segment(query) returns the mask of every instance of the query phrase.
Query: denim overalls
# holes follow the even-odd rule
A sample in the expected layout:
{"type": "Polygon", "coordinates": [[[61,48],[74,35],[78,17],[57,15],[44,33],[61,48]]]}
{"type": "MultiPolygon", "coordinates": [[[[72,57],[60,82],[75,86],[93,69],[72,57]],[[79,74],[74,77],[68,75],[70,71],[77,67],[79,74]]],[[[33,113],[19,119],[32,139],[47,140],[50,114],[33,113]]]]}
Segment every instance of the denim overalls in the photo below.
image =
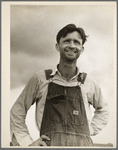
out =
{"type": "MultiPolygon", "coordinates": [[[[78,85],[74,87],[68,87],[62,86],[52,82],[50,82],[48,86],[48,91],[44,110],[41,127],[40,133],[40,137],[41,135],[45,135],[49,137],[51,141],[46,141],[47,146],[92,146],[92,141],[90,137],[90,133],[88,124],[86,114],[85,108],[83,100],[80,86],[78,85]]],[[[80,79],[80,76],[78,76],[78,79],[80,79]]]]}

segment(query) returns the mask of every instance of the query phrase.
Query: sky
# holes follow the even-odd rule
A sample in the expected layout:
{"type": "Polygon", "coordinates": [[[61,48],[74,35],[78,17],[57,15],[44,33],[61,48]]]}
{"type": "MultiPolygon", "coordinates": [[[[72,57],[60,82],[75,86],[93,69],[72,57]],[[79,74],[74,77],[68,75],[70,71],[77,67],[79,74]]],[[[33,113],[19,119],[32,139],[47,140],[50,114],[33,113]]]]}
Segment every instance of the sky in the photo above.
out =
{"type": "MultiPolygon", "coordinates": [[[[56,36],[59,30],[68,24],[73,23],[78,27],[82,27],[85,31],[86,35],[89,35],[87,41],[84,46],[84,52],[80,57],[77,63],[79,69],[91,75],[99,84],[103,92],[104,97],[110,106],[110,120],[107,126],[103,130],[100,134],[92,139],[97,143],[115,143],[115,120],[116,102],[114,98],[114,84],[114,65],[115,39],[115,23],[114,19],[115,13],[115,3],[104,3],[84,4],[79,2],[74,5],[59,5],[55,4],[51,5],[11,5],[10,10],[10,88],[11,96],[10,101],[11,107],[29,80],[35,72],[46,69],[53,69],[59,62],[59,54],[55,48],[56,40],[56,36]]],[[[36,140],[38,136],[38,132],[35,128],[35,123],[30,124],[31,116],[32,115],[34,119],[35,104],[29,111],[27,117],[27,123],[32,136],[36,140]]]]}

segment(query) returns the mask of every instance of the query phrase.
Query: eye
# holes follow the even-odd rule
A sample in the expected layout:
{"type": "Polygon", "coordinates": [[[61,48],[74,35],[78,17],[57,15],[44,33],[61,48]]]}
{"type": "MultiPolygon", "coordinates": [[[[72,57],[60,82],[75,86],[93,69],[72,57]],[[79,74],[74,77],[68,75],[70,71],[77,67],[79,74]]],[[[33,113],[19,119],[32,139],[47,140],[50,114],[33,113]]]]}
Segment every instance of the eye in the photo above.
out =
{"type": "Polygon", "coordinates": [[[78,45],[80,45],[80,42],[76,40],[73,42],[78,45]]]}

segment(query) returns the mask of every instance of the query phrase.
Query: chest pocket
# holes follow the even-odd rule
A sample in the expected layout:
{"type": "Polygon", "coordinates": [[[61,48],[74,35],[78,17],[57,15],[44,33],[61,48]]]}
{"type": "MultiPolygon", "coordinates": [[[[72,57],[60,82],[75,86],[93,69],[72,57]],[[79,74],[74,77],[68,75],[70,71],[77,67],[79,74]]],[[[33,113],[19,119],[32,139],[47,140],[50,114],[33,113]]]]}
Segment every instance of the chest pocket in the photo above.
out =
{"type": "Polygon", "coordinates": [[[54,96],[47,96],[47,105],[48,111],[47,116],[48,114],[48,121],[50,121],[52,123],[60,123],[64,120],[65,116],[64,117],[65,113],[65,96],[63,95],[58,95],[54,96]]]}
{"type": "MultiPolygon", "coordinates": [[[[81,93],[81,89],[79,93],[79,98],[75,98],[78,96],[78,93],[75,92],[75,88],[73,91],[71,86],[70,89],[70,90],[67,95],[63,94],[59,94],[62,93],[64,93],[64,87],[57,85],[53,83],[53,84],[50,83],[51,86],[49,86],[48,90],[52,92],[49,92],[49,95],[47,95],[47,99],[46,103],[47,109],[47,116],[48,120],[52,123],[60,123],[65,120],[67,122],[71,124],[78,125],[83,125],[83,119],[85,116],[85,110],[83,101],[81,93]],[[60,91],[59,89],[61,89],[61,93],[60,91]],[[75,95],[76,93],[76,97],[75,95]]],[[[77,80],[83,84],[86,78],[87,73],[80,73],[77,80]]],[[[49,79],[49,76],[51,72],[50,70],[45,71],[47,80],[49,79]]]]}
{"type": "Polygon", "coordinates": [[[47,96],[47,101],[46,106],[47,104],[47,109],[48,121],[50,121],[52,123],[59,123],[63,122],[63,123],[65,122],[70,124],[79,125],[83,125],[84,110],[84,106],[83,101],[81,95],[82,94],[78,94],[77,89],[77,87],[70,87],[68,90],[68,94],[67,95],[61,94],[59,95],[56,94],[55,96],[53,95],[47,96]],[[71,95],[72,95],[74,96],[71,97],[71,95]],[[77,97],[79,98],[74,98],[77,97]],[[66,96],[68,95],[70,96],[66,96]]]}

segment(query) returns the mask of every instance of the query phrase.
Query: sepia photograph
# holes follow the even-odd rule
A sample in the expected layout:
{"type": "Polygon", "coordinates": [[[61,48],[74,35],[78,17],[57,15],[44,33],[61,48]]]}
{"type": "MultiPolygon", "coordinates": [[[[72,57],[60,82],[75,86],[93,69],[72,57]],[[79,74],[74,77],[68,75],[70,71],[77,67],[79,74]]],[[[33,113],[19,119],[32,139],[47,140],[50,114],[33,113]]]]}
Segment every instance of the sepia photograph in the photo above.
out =
{"type": "Polygon", "coordinates": [[[56,147],[63,148],[116,148],[117,124],[116,118],[117,116],[116,88],[116,68],[117,64],[116,60],[117,56],[116,37],[116,30],[117,24],[116,20],[117,10],[116,12],[117,2],[88,2],[16,2],[12,2],[2,2],[2,50],[1,54],[2,62],[2,96],[1,107],[2,111],[1,120],[1,147],[16,148],[44,148],[56,147]]]}

